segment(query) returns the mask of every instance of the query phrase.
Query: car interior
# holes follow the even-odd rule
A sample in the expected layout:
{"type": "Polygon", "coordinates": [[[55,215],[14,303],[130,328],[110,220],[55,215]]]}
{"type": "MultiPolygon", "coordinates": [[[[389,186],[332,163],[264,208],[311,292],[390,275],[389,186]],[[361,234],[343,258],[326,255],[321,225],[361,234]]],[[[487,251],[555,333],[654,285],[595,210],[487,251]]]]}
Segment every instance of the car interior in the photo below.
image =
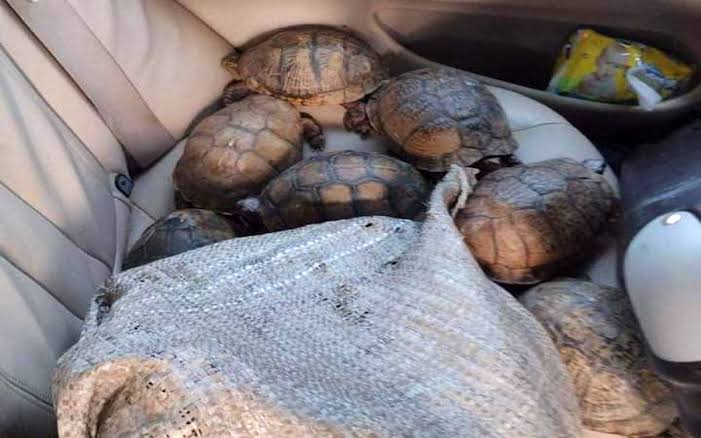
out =
{"type": "MultiPolygon", "coordinates": [[[[107,278],[122,271],[122,260],[148,226],[176,209],[172,174],[191,128],[217,108],[222,91],[232,78],[220,64],[222,57],[268,31],[303,24],[324,24],[352,30],[381,55],[393,75],[423,67],[449,66],[462,70],[488,86],[504,110],[518,147],[515,153],[520,162],[530,163],[553,158],[606,159],[604,176],[622,199],[622,232],[597,235],[597,255],[579,274],[599,284],[627,288],[649,345],[675,390],[687,429],[701,424],[691,377],[701,356],[698,340],[698,269],[694,269],[701,247],[698,217],[701,159],[698,127],[666,150],[654,146],[697,117],[701,101],[697,70],[686,91],[651,108],[583,100],[546,92],[555,60],[569,35],[583,27],[649,44],[696,66],[701,58],[701,3],[688,0],[560,0],[353,0],[236,0],[2,0],[0,4],[0,191],[3,214],[0,220],[0,426],[0,437],[57,436],[50,379],[59,357],[76,342],[93,295],[107,278]],[[683,231],[655,224],[671,212],[683,212],[683,231]],[[669,232],[685,233],[681,250],[673,244],[679,236],[669,232]]],[[[385,145],[375,135],[362,139],[343,128],[343,106],[304,107],[325,127],[327,150],[385,151],[385,145]]],[[[615,436],[590,431],[588,436],[615,436]]]]}

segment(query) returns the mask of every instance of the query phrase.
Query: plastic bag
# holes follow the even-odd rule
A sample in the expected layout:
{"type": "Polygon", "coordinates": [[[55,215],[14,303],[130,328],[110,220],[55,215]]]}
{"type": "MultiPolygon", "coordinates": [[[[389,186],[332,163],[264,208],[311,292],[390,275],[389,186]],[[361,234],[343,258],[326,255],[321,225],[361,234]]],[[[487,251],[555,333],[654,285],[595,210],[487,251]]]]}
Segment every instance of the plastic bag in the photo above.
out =
{"type": "Polygon", "coordinates": [[[589,29],[578,30],[564,48],[555,66],[555,72],[548,87],[548,91],[557,94],[603,102],[629,104],[637,103],[646,109],[650,109],[663,100],[684,90],[693,72],[693,68],[686,64],[673,58],[659,50],[640,43],[608,37],[589,29]]]}

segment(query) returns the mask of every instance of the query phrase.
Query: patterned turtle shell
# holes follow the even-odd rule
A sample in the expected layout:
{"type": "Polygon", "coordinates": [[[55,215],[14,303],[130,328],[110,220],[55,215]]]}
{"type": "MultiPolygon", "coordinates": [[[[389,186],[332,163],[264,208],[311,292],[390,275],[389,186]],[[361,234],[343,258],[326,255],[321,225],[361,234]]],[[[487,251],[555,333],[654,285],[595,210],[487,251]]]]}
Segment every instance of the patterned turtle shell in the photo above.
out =
{"type": "Polygon", "coordinates": [[[380,57],[367,43],[345,31],[328,26],[311,25],[286,29],[272,33],[243,51],[240,55],[236,52],[224,58],[221,63],[237,79],[243,81],[248,88],[256,92],[272,95],[296,104],[311,105],[340,104],[355,101],[376,90],[388,75],[387,69],[382,65],[380,57]]]}
{"type": "Polygon", "coordinates": [[[319,222],[364,216],[379,215],[411,219],[422,211],[429,191],[427,183],[419,172],[408,164],[385,155],[348,151],[344,151],[310,158],[293,166],[271,182],[263,191],[261,197],[262,220],[270,231],[293,228],[319,222]]]}
{"type": "Polygon", "coordinates": [[[531,164],[499,169],[487,175],[477,184],[464,209],[457,214],[456,223],[471,251],[490,277],[498,282],[516,284],[533,284],[550,278],[560,270],[589,256],[593,239],[607,221],[615,199],[611,187],[602,176],[582,164],[570,159],[554,159],[531,164]]]}
{"type": "Polygon", "coordinates": [[[395,78],[373,95],[367,106],[368,118],[373,129],[391,139],[395,152],[421,170],[437,172],[447,171],[451,164],[456,163],[469,166],[485,158],[511,155],[517,147],[503,110],[496,98],[486,87],[459,70],[447,68],[426,68],[405,73],[395,78]]]}
{"type": "Polygon", "coordinates": [[[571,279],[561,279],[537,285],[518,299],[544,326],[555,344],[571,376],[579,402],[584,425],[591,430],[625,436],[656,436],[671,425],[677,416],[677,412],[670,388],[654,374],[648,363],[640,330],[626,294],[620,290],[584,281],[571,279]]]}
{"type": "Polygon", "coordinates": [[[265,95],[251,95],[224,108],[203,120],[192,132],[186,144],[183,154],[175,168],[173,178],[177,190],[182,198],[193,206],[223,212],[235,211],[236,201],[250,195],[256,195],[269,181],[302,158],[303,136],[303,123],[299,112],[287,102],[265,95]]]}
{"type": "Polygon", "coordinates": [[[230,224],[221,216],[211,211],[198,209],[185,209],[175,211],[148,227],[126,257],[123,264],[123,269],[128,269],[149,263],[156,260],[178,254],[207,245],[237,237],[230,224]]]}

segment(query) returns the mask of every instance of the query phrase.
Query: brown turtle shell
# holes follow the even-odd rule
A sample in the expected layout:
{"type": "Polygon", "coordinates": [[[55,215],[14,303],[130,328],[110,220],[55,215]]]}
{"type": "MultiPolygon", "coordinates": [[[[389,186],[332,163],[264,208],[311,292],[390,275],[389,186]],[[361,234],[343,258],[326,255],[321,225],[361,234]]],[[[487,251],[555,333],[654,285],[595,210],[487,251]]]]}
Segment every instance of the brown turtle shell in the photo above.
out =
{"type": "Polygon", "coordinates": [[[198,209],[186,209],[175,211],[148,227],[130,251],[123,263],[123,269],[128,269],[149,263],[156,260],[185,252],[200,247],[236,237],[235,233],[230,224],[221,216],[211,211],[198,209]]]}
{"type": "Polygon", "coordinates": [[[456,163],[469,166],[484,158],[510,155],[517,147],[504,112],[496,98],[486,87],[459,70],[446,68],[426,68],[405,73],[392,80],[372,97],[367,107],[368,116],[373,129],[391,138],[396,153],[419,169],[437,172],[447,171],[451,164],[456,163]]]}
{"type": "Polygon", "coordinates": [[[237,200],[250,195],[258,194],[266,183],[302,158],[303,127],[299,112],[287,102],[265,95],[251,95],[228,106],[203,120],[193,131],[187,142],[182,156],[175,167],[173,178],[176,188],[184,200],[197,207],[223,212],[233,211],[237,200]]]}
{"type": "Polygon", "coordinates": [[[670,390],[648,365],[640,330],[625,293],[617,289],[575,279],[559,279],[535,286],[518,299],[545,327],[555,344],[571,376],[579,402],[583,422],[587,429],[626,436],[656,436],[670,426],[678,415],[670,390]]]}
{"type": "Polygon", "coordinates": [[[606,222],[615,199],[611,187],[603,177],[581,164],[570,159],[554,159],[531,164],[499,169],[481,179],[468,199],[465,208],[457,214],[456,223],[472,253],[491,278],[498,282],[516,284],[532,284],[548,279],[560,269],[570,266],[588,255],[591,242],[606,222]]]}
{"type": "Polygon", "coordinates": [[[309,224],[361,216],[380,215],[412,219],[422,210],[429,191],[426,181],[413,167],[401,161],[384,155],[349,151],[344,151],[310,158],[293,166],[271,182],[263,191],[261,197],[262,219],[268,229],[272,231],[298,227],[309,224]]]}
{"type": "Polygon", "coordinates": [[[339,104],[358,100],[377,89],[388,74],[378,55],[367,43],[344,31],[332,27],[315,25],[282,30],[272,34],[243,51],[238,61],[238,73],[247,86],[254,91],[276,96],[296,104],[311,105],[339,104]]]}

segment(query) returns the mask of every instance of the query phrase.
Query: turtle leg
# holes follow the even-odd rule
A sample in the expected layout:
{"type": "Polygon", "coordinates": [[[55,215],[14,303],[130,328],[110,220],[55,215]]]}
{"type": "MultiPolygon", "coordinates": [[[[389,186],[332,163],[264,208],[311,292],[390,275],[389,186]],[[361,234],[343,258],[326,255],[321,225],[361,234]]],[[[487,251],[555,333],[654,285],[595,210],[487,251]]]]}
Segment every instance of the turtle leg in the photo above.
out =
{"type": "Polygon", "coordinates": [[[342,105],[346,110],[343,121],[346,130],[357,133],[363,138],[367,137],[371,134],[372,130],[366,111],[366,104],[361,101],[352,102],[343,104],[342,105]]]}
{"type": "Polygon", "coordinates": [[[303,135],[305,139],[309,144],[313,150],[318,151],[323,150],[325,145],[325,136],[321,124],[309,114],[304,112],[300,112],[303,129],[303,135]]]}
{"type": "Polygon", "coordinates": [[[234,80],[227,85],[224,89],[222,95],[222,100],[225,107],[250,95],[255,93],[247,87],[244,82],[238,80],[234,80]]]}

